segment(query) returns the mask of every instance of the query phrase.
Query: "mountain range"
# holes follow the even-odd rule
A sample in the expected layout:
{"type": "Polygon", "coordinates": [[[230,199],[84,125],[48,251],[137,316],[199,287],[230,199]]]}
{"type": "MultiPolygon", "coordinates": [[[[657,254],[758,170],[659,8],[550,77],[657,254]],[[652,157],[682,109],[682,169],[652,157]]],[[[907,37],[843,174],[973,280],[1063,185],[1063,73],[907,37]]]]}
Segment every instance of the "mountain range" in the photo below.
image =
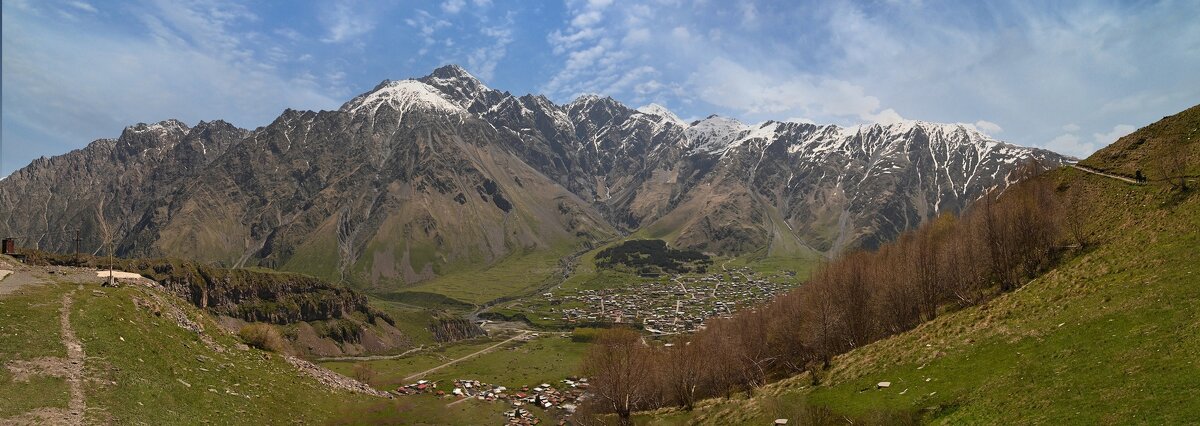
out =
{"type": "Polygon", "coordinates": [[[219,120],[189,126],[176,120],[130,126],[116,139],[100,139],[77,151],[35,161],[0,182],[0,234],[19,237],[22,244],[58,251],[104,251],[102,243],[110,240],[118,255],[183,257],[232,267],[259,266],[309,273],[320,277],[384,288],[424,281],[468,265],[494,264],[511,255],[564,247],[588,247],[629,234],[665,239],[674,246],[723,255],[827,256],[858,247],[872,248],[941,213],[960,211],[991,188],[1004,188],[1014,181],[1013,172],[1033,158],[1051,167],[1074,160],[1045,150],[1000,142],[969,125],[915,121],[847,127],[776,121],[748,125],[721,115],[687,122],[660,105],[632,109],[609,97],[586,94],[562,106],[541,95],[516,96],[488,87],[458,66],[448,65],[418,79],[383,82],[334,111],[285,111],[269,125],[248,131],[219,120]]]}

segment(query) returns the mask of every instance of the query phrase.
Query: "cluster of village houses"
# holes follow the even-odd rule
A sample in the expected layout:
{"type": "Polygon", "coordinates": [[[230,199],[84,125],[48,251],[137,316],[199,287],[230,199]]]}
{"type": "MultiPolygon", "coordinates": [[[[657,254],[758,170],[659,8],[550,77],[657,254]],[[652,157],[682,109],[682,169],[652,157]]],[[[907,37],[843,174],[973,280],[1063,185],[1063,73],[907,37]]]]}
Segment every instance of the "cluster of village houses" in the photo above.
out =
{"type": "Polygon", "coordinates": [[[569,323],[604,322],[642,324],[647,331],[657,334],[674,334],[702,329],[707,318],[731,315],[740,306],[747,306],[766,301],[775,295],[790,288],[794,279],[791,274],[779,274],[768,279],[757,277],[755,272],[747,267],[699,276],[685,276],[667,277],[635,286],[597,290],[585,290],[556,296],[552,293],[543,294],[550,305],[562,307],[555,310],[562,321],[569,323]]]}
{"type": "Polygon", "coordinates": [[[522,425],[538,424],[540,420],[524,407],[534,406],[547,410],[561,410],[567,415],[573,414],[589,386],[587,378],[569,378],[561,381],[562,385],[558,388],[547,383],[532,387],[524,386],[519,389],[512,389],[502,386],[485,383],[475,380],[454,380],[452,389],[448,392],[444,389],[439,389],[437,382],[423,380],[397,388],[394,393],[402,395],[431,394],[442,398],[469,399],[492,402],[497,401],[509,403],[513,408],[505,413],[509,424],[522,425]]]}
{"type": "MultiPolygon", "coordinates": [[[[761,278],[750,268],[738,268],[700,276],[690,275],[664,277],[634,286],[599,290],[582,290],[559,296],[547,292],[543,296],[565,323],[603,322],[642,324],[647,331],[657,334],[683,333],[702,329],[707,318],[731,315],[738,306],[747,306],[766,301],[789,288],[795,282],[794,273],[783,273],[761,278]]],[[[474,380],[454,380],[452,389],[439,388],[438,383],[424,380],[395,389],[397,395],[431,394],[442,398],[471,399],[506,402],[513,406],[505,414],[509,425],[532,425],[541,422],[527,407],[560,410],[567,416],[575,412],[578,403],[584,398],[589,384],[586,378],[567,378],[558,389],[546,383],[533,387],[525,386],[519,389],[511,389],[474,380]]]]}

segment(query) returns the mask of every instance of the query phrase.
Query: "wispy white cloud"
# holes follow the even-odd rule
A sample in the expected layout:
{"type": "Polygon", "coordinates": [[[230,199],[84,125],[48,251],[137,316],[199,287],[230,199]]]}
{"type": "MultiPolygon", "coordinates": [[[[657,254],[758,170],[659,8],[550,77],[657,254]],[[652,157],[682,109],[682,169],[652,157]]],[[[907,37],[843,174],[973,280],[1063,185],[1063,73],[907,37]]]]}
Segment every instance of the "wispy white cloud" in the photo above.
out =
{"type": "Polygon", "coordinates": [[[623,3],[618,7],[611,7],[612,1],[569,1],[570,14],[566,26],[552,32],[548,37],[554,53],[563,58],[563,66],[538,90],[560,101],[565,101],[586,93],[598,93],[625,98],[635,103],[688,104],[693,100],[682,97],[686,89],[676,70],[667,64],[679,51],[664,54],[663,50],[695,41],[687,28],[670,26],[673,21],[659,8],[671,2],[652,3],[623,3]]]}
{"type": "Polygon", "coordinates": [[[466,5],[466,0],[445,0],[441,5],[441,9],[447,13],[456,14],[460,12],[466,5]]]}
{"type": "Polygon", "coordinates": [[[1066,153],[1085,156],[1101,144],[1094,135],[1108,136],[1119,123],[1145,123],[1193,105],[1200,96],[1200,74],[1180,72],[1200,65],[1200,21],[1188,17],[1200,15],[1200,3],[1170,0],[1134,5],[1117,2],[1066,3],[930,4],[920,1],[899,0],[867,5],[851,2],[817,2],[798,7],[777,2],[747,1],[719,9],[675,2],[634,2],[608,8],[583,1],[567,1],[568,17],[547,39],[561,62],[556,73],[541,89],[560,101],[579,93],[631,86],[626,92],[605,93],[636,102],[648,96],[691,109],[680,114],[730,113],[754,120],[792,116],[842,124],[872,121],[885,122],[907,117],[946,122],[966,122],[987,133],[1003,133],[1006,140],[1021,144],[1063,147],[1066,153]],[[612,84],[642,67],[654,68],[653,84],[625,86],[612,84]]]}
{"type": "MultiPolygon", "coordinates": [[[[582,93],[600,93],[631,98],[635,102],[655,101],[686,105],[698,100],[723,110],[754,119],[793,116],[836,118],[849,122],[894,122],[904,119],[895,109],[883,106],[879,98],[867,93],[862,86],[838,78],[803,72],[784,61],[763,55],[745,62],[745,47],[721,31],[681,18],[688,6],[637,4],[631,7],[607,8],[605,3],[572,2],[566,26],[551,33],[548,40],[563,60],[563,66],[541,89],[561,101],[582,93]]],[[[741,3],[737,9],[737,20],[745,25],[756,24],[763,17],[758,5],[741,3]]]]}
{"type": "Polygon", "coordinates": [[[1052,139],[1043,146],[1053,151],[1064,154],[1080,157],[1088,155],[1098,149],[1100,146],[1094,143],[1084,141],[1077,135],[1070,133],[1066,133],[1058,136],[1052,139]]]}
{"type": "Polygon", "coordinates": [[[510,14],[504,23],[498,26],[481,28],[480,34],[493,41],[493,44],[474,49],[467,57],[468,68],[478,77],[484,80],[489,80],[493,78],[496,68],[500,61],[507,56],[507,47],[513,40],[513,18],[510,14]]]}
{"type": "Polygon", "coordinates": [[[330,12],[322,15],[322,20],[326,25],[328,34],[322,41],[330,43],[340,43],[353,40],[372,31],[376,25],[374,16],[366,6],[346,0],[334,3],[330,12]]]}
{"type": "Polygon", "coordinates": [[[97,13],[98,11],[93,5],[84,1],[79,0],[75,0],[67,3],[69,5],[79,10],[91,13],[97,13]]]}
{"type": "Polygon", "coordinates": [[[438,43],[437,32],[443,28],[447,28],[451,26],[450,22],[444,19],[439,18],[424,10],[417,10],[415,16],[408,18],[404,21],[408,26],[417,30],[418,37],[422,40],[422,46],[417,53],[420,56],[426,55],[434,45],[438,43]]]}
{"type": "Polygon", "coordinates": [[[979,120],[974,123],[974,125],[977,129],[985,133],[993,136],[999,133],[1003,132],[1003,128],[998,124],[985,120],[979,120]]]}
{"type": "Polygon", "coordinates": [[[1120,124],[1113,127],[1110,131],[1102,133],[1094,133],[1093,138],[1098,145],[1103,146],[1110,144],[1114,142],[1121,137],[1131,133],[1138,129],[1134,126],[1125,124],[1120,124]]]}
{"type": "Polygon", "coordinates": [[[716,58],[691,75],[689,85],[697,90],[698,97],[711,104],[731,108],[752,116],[763,116],[796,115],[850,118],[857,121],[893,123],[904,119],[891,108],[882,108],[880,100],[865,93],[862,87],[841,80],[811,76],[798,73],[771,74],[763,70],[750,68],[724,58],[716,58]]]}
{"type": "Polygon", "coordinates": [[[1101,133],[1093,133],[1092,140],[1088,141],[1076,134],[1082,128],[1072,123],[1061,128],[1068,133],[1060,134],[1044,144],[1044,147],[1057,152],[1082,158],[1101,148],[1114,142],[1118,139],[1136,130],[1135,126],[1124,124],[1118,124],[1108,131],[1101,133]]]}
{"type": "Polygon", "coordinates": [[[752,2],[742,2],[738,4],[741,15],[741,24],[744,26],[754,25],[758,23],[758,15],[759,13],[756,5],[752,2]]]}
{"type": "Polygon", "coordinates": [[[64,152],[96,138],[116,136],[125,125],[177,117],[190,123],[221,118],[248,128],[265,124],[286,107],[326,109],[338,106],[323,81],[281,71],[271,46],[248,42],[255,37],[239,29],[259,18],[237,5],[218,1],[201,1],[185,5],[157,3],[136,10],[141,32],[98,33],[81,28],[65,28],[53,18],[27,14],[5,7],[2,18],[4,28],[3,53],[5,172],[28,161],[26,156],[64,152]]]}
{"type": "Polygon", "coordinates": [[[990,4],[984,7],[974,4],[869,7],[841,1],[831,8],[830,41],[839,54],[831,58],[830,72],[861,85],[889,105],[932,120],[959,121],[972,115],[1003,121],[1008,129],[1005,134],[1012,142],[1063,149],[1067,153],[1083,157],[1115,139],[1110,130],[1119,123],[1148,122],[1192,105],[1200,95],[1200,74],[1168,71],[1195,67],[1200,54],[1200,21],[1181,17],[1200,13],[1200,3],[1165,1],[1134,6],[1115,2],[990,4]],[[1084,139],[1081,132],[1105,137],[1084,139]]]}

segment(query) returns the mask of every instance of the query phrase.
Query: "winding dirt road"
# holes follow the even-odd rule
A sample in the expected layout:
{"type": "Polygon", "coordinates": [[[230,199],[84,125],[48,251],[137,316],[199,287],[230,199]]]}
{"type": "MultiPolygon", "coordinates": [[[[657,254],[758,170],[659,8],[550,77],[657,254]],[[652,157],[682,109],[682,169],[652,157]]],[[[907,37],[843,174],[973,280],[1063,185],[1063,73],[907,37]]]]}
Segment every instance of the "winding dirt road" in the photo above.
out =
{"type": "Polygon", "coordinates": [[[525,336],[531,332],[529,331],[522,331],[520,334],[483,349],[432,368],[406,377],[402,380],[407,381],[418,378],[454,364],[468,359],[491,351],[505,344],[517,339],[525,336]]]}

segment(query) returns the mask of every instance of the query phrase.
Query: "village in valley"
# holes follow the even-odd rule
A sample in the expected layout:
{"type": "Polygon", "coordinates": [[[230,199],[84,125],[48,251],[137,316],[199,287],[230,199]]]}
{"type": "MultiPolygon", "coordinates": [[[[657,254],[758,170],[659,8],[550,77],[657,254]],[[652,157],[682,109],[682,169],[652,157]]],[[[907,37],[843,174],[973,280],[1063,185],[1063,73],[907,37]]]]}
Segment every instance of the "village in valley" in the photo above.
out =
{"type": "Polygon", "coordinates": [[[660,240],[630,240],[596,251],[594,257],[581,259],[586,269],[522,298],[478,311],[473,317],[473,326],[478,326],[478,337],[434,346],[399,358],[357,363],[326,363],[327,368],[356,373],[361,363],[381,372],[373,383],[398,397],[441,400],[447,408],[484,407],[503,408],[507,424],[539,424],[552,418],[560,422],[571,416],[588,396],[589,381],[576,368],[600,328],[627,327],[640,330],[647,343],[671,345],[665,337],[702,330],[711,319],[731,316],[739,310],[758,305],[798,285],[797,272],[784,268],[751,268],[739,264],[737,259],[722,259],[715,265],[711,256],[694,251],[669,248],[660,240]]]}
{"type": "MultiPolygon", "coordinates": [[[[557,286],[545,292],[513,303],[508,307],[528,322],[522,327],[542,328],[541,332],[517,329],[519,322],[482,319],[477,323],[489,331],[489,338],[493,340],[514,332],[520,333],[501,352],[521,351],[529,345],[559,341],[559,345],[587,343],[584,331],[597,327],[624,325],[644,330],[647,337],[664,336],[699,331],[712,318],[730,316],[739,309],[764,302],[796,285],[796,273],[792,271],[761,272],[750,268],[721,265],[717,271],[697,270],[651,274],[630,274],[622,272],[624,284],[591,289],[574,286],[557,286]]],[[[492,383],[474,379],[420,380],[402,385],[392,390],[395,395],[433,397],[453,405],[470,401],[507,404],[509,408],[504,413],[508,424],[539,424],[547,417],[562,420],[571,416],[582,401],[587,398],[588,379],[571,375],[538,384],[492,383]]],[[[519,357],[512,362],[539,363],[534,355],[519,357]]]]}
{"type": "Polygon", "coordinates": [[[501,309],[494,310],[503,318],[521,320],[543,329],[569,330],[584,327],[608,327],[617,324],[633,327],[657,336],[689,332],[702,329],[709,318],[730,316],[740,308],[765,302],[798,284],[797,272],[787,269],[759,269],[742,266],[729,266],[733,259],[727,259],[717,267],[710,255],[691,250],[670,248],[661,240],[628,240],[596,252],[594,259],[594,271],[582,275],[590,278],[568,280],[537,295],[516,301],[501,309]]]}
{"type": "Polygon", "coordinates": [[[739,307],[750,306],[763,302],[794,286],[794,273],[785,272],[767,276],[758,274],[752,269],[743,267],[715,273],[670,275],[642,281],[632,285],[597,290],[585,289],[543,293],[541,297],[548,309],[540,320],[556,320],[566,325],[577,324],[628,324],[639,327],[654,335],[666,335],[693,331],[703,328],[707,319],[732,315],[739,307]]]}

